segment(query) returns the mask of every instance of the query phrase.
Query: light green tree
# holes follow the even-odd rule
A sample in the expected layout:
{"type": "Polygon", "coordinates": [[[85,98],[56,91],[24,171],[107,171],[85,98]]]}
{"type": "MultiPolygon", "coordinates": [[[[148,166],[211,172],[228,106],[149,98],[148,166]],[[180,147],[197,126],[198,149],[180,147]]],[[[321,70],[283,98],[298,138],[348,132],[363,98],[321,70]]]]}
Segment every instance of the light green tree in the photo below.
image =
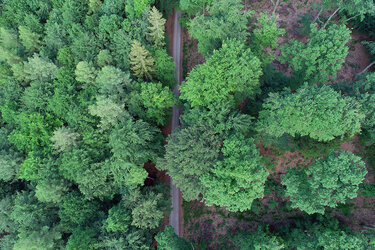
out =
{"type": "Polygon", "coordinates": [[[37,52],[39,51],[42,45],[41,37],[40,35],[29,30],[28,27],[23,26],[19,26],[19,37],[21,41],[23,46],[27,49],[28,52],[32,54],[32,53],[37,52]]]}
{"type": "Polygon", "coordinates": [[[325,29],[318,29],[316,24],[311,24],[311,34],[306,43],[303,43],[297,40],[293,40],[284,45],[280,48],[281,52],[279,59],[281,63],[288,63],[296,75],[304,80],[314,83],[325,83],[329,80],[335,80],[337,71],[339,70],[344,62],[349,50],[347,44],[350,38],[350,30],[344,25],[332,25],[325,29]]]}
{"type": "Polygon", "coordinates": [[[276,49],[278,45],[277,42],[280,37],[285,34],[285,29],[279,28],[277,22],[276,23],[277,15],[270,16],[266,13],[261,13],[257,20],[258,22],[257,26],[253,31],[251,42],[251,47],[254,52],[263,63],[264,64],[268,64],[272,62],[272,61],[276,59],[275,52],[274,50],[276,49]]]}
{"type": "Polygon", "coordinates": [[[257,126],[258,133],[266,133],[272,136],[280,137],[286,133],[292,136],[308,136],[313,139],[326,142],[345,135],[353,135],[360,131],[364,115],[361,111],[361,106],[356,100],[350,97],[344,97],[327,85],[320,86],[316,85],[310,86],[306,84],[293,93],[288,89],[280,93],[271,93],[265,101],[263,105],[263,109],[259,114],[259,118],[257,126]]]}
{"type": "Polygon", "coordinates": [[[201,178],[202,183],[206,188],[203,198],[207,205],[213,205],[224,206],[229,211],[235,212],[249,210],[254,199],[262,198],[264,194],[264,188],[268,172],[261,163],[261,157],[255,144],[253,139],[246,138],[241,134],[234,134],[224,140],[221,152],[224,158],[218,161],[209,173],[204,174],[201,178]]]}
{"type": "Polygon", "coordinates": [[[362,183],[367,172],[365,165],[361,158],[348,151],[331,152],[326,159],[321,158],[317,159],[313,165],[305,169],[289,169],[283,179],[282,184],[286,186],[286,195],[289,196],[292,203],[292,207],[300,209],[308,214],[319,213],[324,214],[325,206],[335,208],[339,203],[343,203],[350,199],[356,198],[360,183],[362,183]]]}
{"type": "Polygon", "coordinates": [[[143,79],[144,78],[149,80],[152,79],[152,75],[154,74],[155,68],[155,62],[153,58],[150,54],[141,44],[141,43],[136,40],[134,40],[130,52],[130,61],[131,69],[136,77],[139,78],[143,79]]]}
{"type": "Polygon", "coordinates": [[[148,27],[149,31],[147,38],[149,42],[153,44],[154,47],[161,47],[165,45],[164,39],[165,37],[165,27],[164,25],[166,21],[162,16],[162,14],[157,10],[155,6],[151,9],[151,10],[149,14],[148,20],[151,26],[148,27]]]}
{"type": "Polygon", "coordinates": [[[101,118],[99,127],[103,130],[107,130],[115,126],[119,121],[119,119],[125,116],[125,112],[123,105],[121,105],[117,103],[110,99],[100,96],[99,95],[95,104],[89,106],[88,109],[90,114],[94,116],[97,116],[101,118]]]}
{"type": "Polygon", "coordinates": [[[89,63],[85,61],[82,61],[77,64],[75,72],[76,78],[77,81],[80,82],[84,83],[89,84],[94,82],[97,74],[95,68],[89,63]]]}
{"type": "Polygon", "coordinates": [[[229,40],[223,43],[222,49],[215,50],[212,56],[208,58],[204,64],[198,65],[189,73],[186,82],[183,82],[180,88],[181,95],[181,99],[189,101],[191,106],[205,106],[223,104],[233,107],[241,103],[247,97],[252,98],[259,90],[259,77],[262,75],[261,64],[260,60],[254,55],[250,49],[245,49],[243,41],[229,40]]]}
{"type": "Polygon", "coordinates": [[[52,136],[51,138],[52,144],[52,148],[57,152],[62,152],[70,149],[74,146],[76,145],[77,140],[79,136],[79,134],[75,132],[71,129],[66,127],[60,127],[54,131],[52,136]]]}

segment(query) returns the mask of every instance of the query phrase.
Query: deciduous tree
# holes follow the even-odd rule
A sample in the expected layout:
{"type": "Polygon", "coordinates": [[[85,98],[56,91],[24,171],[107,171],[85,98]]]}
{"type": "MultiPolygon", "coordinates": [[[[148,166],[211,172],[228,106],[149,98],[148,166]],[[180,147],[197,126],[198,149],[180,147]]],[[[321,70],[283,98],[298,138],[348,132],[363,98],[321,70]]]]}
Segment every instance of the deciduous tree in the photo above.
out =
{"type": "Polygon", "coordinates": [[[361,123],[364,117],[361,111],[361,107],[357,101],[349,97],[344,97],[327,85],[320,86],[316,85],[310,86],[306,84],[293,93],[288,89],[280,93],[271,93],[262,106],[264,110],[260,112],[257,130],[261,133],[266,133],[273,136],[279,137],[286,133],[292,135],[308,136],[319,141],[328,141],[332,140],[336,137],[341,137],[347,134],[352,136],[356,133],[360,131],[361,123]]]}
{"type": "Polygon", "coordinates": [[[281,63],[288,63],[296,75],[305,80],[314,83],[320,82],[324,84],[330,79],[335,80],[337,71],[340,69],[348,53],[349,47],[346,45],[350,38],[350,30],[344,25],[335,25],[330,26],[326,29],[322,29],[318,30],[317,25],[313,24],[311,27],[311,35],[307,42],[303,43],[297,40],[293,40],[288,44],[284,45],[280,48],[281,52],[279,59],[281,63]]]}
{"type": "Polygon", "coordinates": [[[209,16],[205,13],[201,13],[195,16],[189,23],[189,34],[193,37],[198,40],[198,51],[207,57],[208,55],[212,54],[215,49],[219,49],[221,47],[223,40],[235,38],[244,41],[247,35],[246,31],[248,22],[249,13],[242,11],[243,6],[239,0],[219,0],[217,1],[212,1],[212,4],[207,9],[209,16]]]}
{"type": "Polygon", "coordinates": [[[230,211],[244,211],[250,209],[253,199],[262,198],[264,193],[264,187],[268,174],[267,170],[261,163],[261,157],[255,144],[253,139],[249,139],[240,134],[235,134],[223,140],[223,146],[221,150],[224,159],[218,161],[209,173],[205,173],[201,178],[202,183],[206,188],[204,195],[204,200],[207,205],[214,205],[223,206],[230,211]]]}
{"type": "Polygon", "coordinates": [[[299,208],[309,214],[318,213],[324,214],[324,210],[326,206],[335,208],[338,204],[356,197],[359,186],[362,183],[367,172],[365,165],[361,158],[348,151],[340,151],[336,152],[332,152],[326,159],[320,158],[316,160],[314,164],[306,169],[289,169],[283,179],[282,184],[287,186],[286,195],[291,197],[292,207],[299,208]]]}
{"type": "Polygon", "coordinates": [[[182,84],[180,88],[181,94],[181,99],[189,101],[192,107],[199,105],[199,106],[220,105],[224,104],[232,107],[239,104],[247,97],[253,97],[259,90],[259,77],[262,75],[261,64],[260,60],[255,56],[250,49],[245,49],[243,42],[235,40],[228,40],[223,44],[222,48],[214,52],[213,54],[204,64],[198,65],[189,73],[187,81],[182,84]]]}

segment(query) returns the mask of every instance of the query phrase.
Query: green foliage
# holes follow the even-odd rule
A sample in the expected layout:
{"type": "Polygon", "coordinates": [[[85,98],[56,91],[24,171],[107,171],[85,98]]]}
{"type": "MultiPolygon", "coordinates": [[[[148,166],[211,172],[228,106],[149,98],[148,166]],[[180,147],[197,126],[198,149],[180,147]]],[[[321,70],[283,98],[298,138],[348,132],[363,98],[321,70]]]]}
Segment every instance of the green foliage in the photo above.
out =
{"type": "Polygon", "coordinates": [[[26,62],[21,66],[20,71],[15,71],[16,68],[12,68],[14,72],[13,72],[18,79],[28,81],[34,81],[47,82],[56,78],[57,70],[57,69],[56,65],[51,62],[47,59],[40,56],[36,54],[33,55],[35,56],[28,58],[28,62],[26,62]]]}
{"type": "Polygon", "coordinates": [[[62,199],[62,203],[60,203],[60,208],[58,213],[61,220],[60,224],[66,231],[70,231],[79,226],[84,226],[89,225],[97,219],[98,213],[99,205],[97,201],[89,201],[85,200],[84,196],[77,191],[72,191],[64,195],[62,199]]]}
{"type": "Polygon", "coordinates": [[[166,21],[167,20],[163,18],[161,13],[154,6],[150,11],[148,19],[151,26],[148,27],[149,31],[148,36],[148,41],[153,44],[154,47],[161,47],[165,45],[164,41],[165,37],[165,27],[164,25],[166,21]]]}
{"type": "Polygon", "coordinates": [[[95,104],[89,106],[88,108],[91,115],[100,117],[100,128],[104,130],[107,130],[111,128],[117,124],[120,118],[122,118],[125,116],[125,112],[122,106],[119,104],[110,99],[108,99],[102,96],[99,96],[95,104]]]}
{"type": "Polygon", "coordinates": [[[259,121],[257,125],[257,130],[261,133],[266,133],[275,137],[279,137],[286,133],[294,137],[298,135],[303,136],[308,136],[313,139],[326,142],[332,140],[336,137],[347,135],[351,136],[360,131],[361,122],[364,117],[361,111],[361,106],[352,98],[342,96],[327,85],[320,86],[316,85],[310,86],[306,84],[293,93],[288,89],[280,93],[271,93],[263,105],[263,110],[259,114],[259,121]]]}
{"type": "Polygon", "coordinates": [[[196,106],[225,105],[235,106],[242,102],[247,97],[253,97],[259,90],[259,78],[262,74],[261,67],[261,63],[258,58],[254,56],[250,49],[245,50],[243,42],[235,40],[228,40],[223,44],[222,48],[214,52],[212,56],[207,59],[206,63],[196,66],[190,73],[186,81],[180,86],[181,95],[181,99],[189,101],[192,107],[196,106]]]}
{"type": "MultiPolygon", "coordinates": [[[[224,41],[228,39],[237,39],[241,41],[245,40],[247,35],[246,33],[249,13],[242,11],[243,6],[239,0],[220,0],[218,1],[199,1],[203,4],[204,3],[212,2],[212,4],[206,8],[209,15],[203,13],[198,14],[189,22],[189,34],[194,38],[198,40],[198,51],[206,57],[212,54],[214,50],[219,49],[224,41]]],[[[182,5],[188,1],[182,1],[182,5]]]]}
{"type": "Polygon", "coordinates": [[[234,244],[234,246],[238,249],[248,249],[255,250],[262,249],[268,250],[279,249],[283,249],[284,247],[282,243],[281,244],[281,240],[267,232],[264,232],[260,227],[257,231],[253,232],[243,231],[236,234],[231,240],[234,244]]]}
{"type": "Polygon", "coordinates": [[[68,150],[72,148],[72,147],[76,145],[76,142],[79,136],[79,134],[74,132],[72,129],[65,127],[61,127],[59,128],[53,132],[53,136],[51,138],[52,144],[53,142],[52,148],[57,152],[63,152],[68,150]]]}
{"type": "Polygon", "coordinates": [[[96,71],[94,67],[87,62],[83,61],[82,61],[77,64],[75,72],[76,78],[77,81],[80,82],[84,83],[89,84],[93,83],[96,77],[96,71]]]}
{"type": "Polygon", "coordinates": [[[29,30],[27,27],[23,26],[19,26],[19,36],[22,43],[22,44],[30,54],[34,53],[39,51],[42,44],[42,43],[40,40],[40,35],[29,30]]]}
{"type": "Polygon", "coordinates": [[[69,238],[65,249],[68,250],[85,249],[89,250],[94,249],[96,249],[97,241],[95,237],[97,234],[93,228],[85,228],[77,227],[79,228],[75,228],[69,238]]]}
{"type": "Polygon", "coordinates": [[[253,39],[251,39],[251,47],[254,51],[258,57],[265,64],[271,63],[272,61],[276,59],[275,53],[274,51],[278,46],[277,42],[279,37],[285,34],[285,29],[279,28],[276,22],[277,16],[270,16],[266,13],[261,13],[258,19],[257,18],[258,23],[257,27],[253,31],[253,39]]]}
{"type": "Polygon", "coordinates": [[[100,50],[99,54],[97,56],[97,62],[98,66],[103,67],[107,65],[109,65],[113,63],[113,58],[109,51],[110,50],[100,50]]]}
{"type": "Polygon", "coordinates": [[[125,9],[126,13],[131,17],[135,16],[136,17],[140,16],[144,10],[148,8],[153,1],[154,0],[126,0],[125,9]]]}
{"type": "Polygon", "coordinates": [[[158,249],[171,250],[186,250],[191,249],[188,242],[182,238],[178,237],[175,233],[173,228],[169,225],[167,225],[164,230],[165,231],[160,231],[155,237],[156,242],[157,240],[158,245],[158,249]]]}
{"type": "Polygon", "coordinates": [[[361,19],[362,21],[363,19],[365,14],[370,13],[374,13],[375,11],[375,4],[373,1],[363,0],[354,0],[349,2],[344,0],[325,0],[323,3],[324,8],[327,9],[333,9],[340,8],[341,10],[346,12],[349,16],[353,16],[360,15],[361,19]]]}
{"type": "Polygon", "coordinates": [[[96,77],[96,82],[99,88],[99,93],[105,96],[114,100],[121,100],[125,94],[124,87],[128,87],[131,85],[131,81],[129,73],[126,73],[119,69],[113,66],[104,66],[98,74],[97,79],[96,77]]]}
{"type": "Polygon", "coordinates": [[[141,84],[141,94],[142,102],[146,110],[146,116],[151,120],[155,121],[156,124],[160,125],[164,125],[166,121],[166,116],[167,112],[166,111],[174,105],[177,101],[174,93],[170,91],[168,87],[163,87],[161,83],[145,82],[141,84]]]}
{"type": "Polygon", "coordinates": [[[174,76],[175,72],[174,72],[176,65],[172,57],[170,57],[164,49],[157,49],[153,51],[153,56],[155,59],[155,73],[156,77],[164,86],[168,86],[172,89],[176,84],[177,82],[175,77],[174,76]]]}
{"type": "Polygon", "coordinates": [[[225,206],[228,211],[240,211],[249,210],[254,199],[263,198],[264,188],[264,184],[268,176],[268,172],[261,163],[261,158],[253,139],[247,139],[240,134],[235,134],[225,139],[221,151],[223,155],[223,160],[217,162],[210,172],[204,174],[201,178],[202,183],[206,189],[204,193],[204,200],[207,205],[214,205],[225,206]]]}
{"type": "Polygon", "coordinates": [[[120,203],[115,206],[114,206],[109,210],[107,219],[104,221],[103,226],[104,229],[109,232],[127,232],[129,229],[131,222],[131,215],[130,211],[126,209],[123,205],[123,204],[120,203]]]}
{"type": "Polygon", "coordinates": [[[337,153],[333,152],[325,159],[320,158],[315,161],[315,164],[306,169],[289,169],[283,179],[282,184],[287,186],[286,195],[291,197],[292,207],[301,209],[309,214],[316,213],[324,214],[324,206],[332,207],[336,207],[338,203],[342,203],[349,199],[355,198],[361,182],[362,183],[367,172],[365,165],[361,158],[347,151],[338,151],[337,153]]]}
{"type": "Polygon", "coordinates": [[[35,191],[35,195],[38,199],[39,201],[44,202],[51,202],[57,204],[61,202],[63,194],[68,191],[69,187],[69,186],[66,180],[60,179],[49,179],[51,180],[46,181],[48,180],[39,181],[36,187],[35,191]]]}
{"type": "Polygon", "coordinates": [[[169,212],[170,204],[170,200],[168,196],[169,187],[164,184],[160,184],[153,187],[144,187],[142,190],[138,189],[132,190],[128,192],[123,195],[123,200],[125,208],[130,208],[132,212],[131,213],[132,220],[131,225],[143,229],[155,229],[159,227],[164,217],[163,214],[169,212]]]}
{"type": "Polygon", "coordinates": [[[318,30],[316,25],[311,25],[311,33],[310,37],[307,41],[307,43],[303,43],[297,40],[293,40],[288,44],[284,45],[280,48],[281,52],[279,59],[281,63],[288,63],[290,67],[294,70],[295,75],[301,76],[305,80],[314,83],[319,82],[323,84],[330,80],[336,80],[336,73],[341,67],[344,62],[347,55],[349,47],[346,45],[350,38],[350,30],[344,25],[338,25],[334,24],[325,29],[318,30]]]}
{"type": "Polygon", "coordinates": [[[181,10],[186,11],[190,13],[193,13],[200,10],[215,1],[211,0],[180,0],[179,3],[181,10]]]}
{"type": "Polygon", "coordinates": [[[138,78],[144,79],[143,78],[150,80],[151,78],[152,80],[152,74],[153,76],[155,70],[155,66],[154,64],[155,62],[153,58],[150,54],[138,41],[134,40],[130,53],[130,63],[133,74],[138,78]]]}

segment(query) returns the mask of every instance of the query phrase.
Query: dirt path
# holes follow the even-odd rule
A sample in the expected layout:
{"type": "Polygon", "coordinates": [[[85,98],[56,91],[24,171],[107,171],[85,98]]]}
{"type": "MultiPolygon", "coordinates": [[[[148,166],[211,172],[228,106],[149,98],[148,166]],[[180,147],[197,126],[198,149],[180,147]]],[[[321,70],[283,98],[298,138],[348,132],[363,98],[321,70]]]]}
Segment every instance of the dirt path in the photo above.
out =
{"type": "MultiPolygon", "coordinates": [[[[181,58],[182,54],[182,45],[181,47],[182,40],[181,38],[182,34],[181,30],[181,26],[178,19],[181,16],[181,12],[177,12],[173,17],[174,18],[173,39],[173,48],[172,53],[173,59],[176,64],[175,73],[175,77],[178,83],[174,89],[174,93],[179,97],[179,86],[181,82],[182,74],[182,62],[181,58]]],[[[173,180],[171,177],[170,187],[171,185],[172,210],[169,221],[174,230],[177,235],[181,235],[181,232],[183,232],[182,198],[181,191],[173,184],[173,180]]],[[[177,105],[173,106],[171,126],[172,131],[179,126],[179,120],[180,112],[177,105]]]]}

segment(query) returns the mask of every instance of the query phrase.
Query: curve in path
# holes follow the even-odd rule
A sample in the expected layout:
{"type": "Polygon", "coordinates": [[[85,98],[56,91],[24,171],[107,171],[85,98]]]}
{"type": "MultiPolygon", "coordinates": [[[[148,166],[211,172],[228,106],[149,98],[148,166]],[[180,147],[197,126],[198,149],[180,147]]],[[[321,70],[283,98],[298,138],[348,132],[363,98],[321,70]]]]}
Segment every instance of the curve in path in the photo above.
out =
{"type": "MultiPolygon", "coordinates": [[[[179,97],[179,86],[181,82],[181,26],[178,19],[181,15],[181,11],[174,14],[174,20],[173,43],[173,59],[176,64],[175,71],[175,77],[178,83],[175,87],[173,91],[179,97]]],[[[169,219],[170,225],[173,227],[176,234],[179,235],[180,229],[180,204],[181,200],[180,193],[179,189],[173,183],[172,177],[170,184],[171,188],[172,210],[169,219]]],[[[171,128],[172,126],[172,131],[179,126],[179,119],[180,113],[178,107],[175,105],[172,112],[172,121],[171,128]]]]}

